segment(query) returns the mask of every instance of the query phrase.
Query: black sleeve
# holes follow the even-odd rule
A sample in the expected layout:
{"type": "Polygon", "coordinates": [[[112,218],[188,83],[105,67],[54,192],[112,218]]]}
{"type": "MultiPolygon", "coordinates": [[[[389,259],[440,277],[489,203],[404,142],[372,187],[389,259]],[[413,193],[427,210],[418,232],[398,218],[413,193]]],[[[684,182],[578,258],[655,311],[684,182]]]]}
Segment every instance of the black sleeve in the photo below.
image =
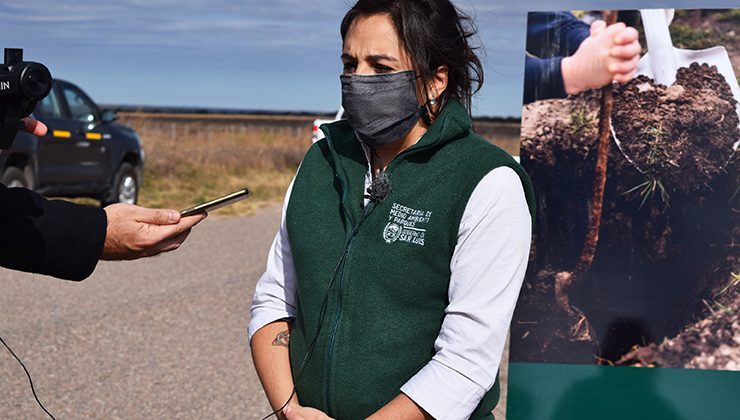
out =
{"type": "Polygon", "coordinates": [[[24,188],[8,188],[0,183],[0,266],[15,270],[44,274],[63,279],[79,281],[88,277],[94,270],[102,252],[107,226],[106,214],[103,209],[79,205],[59,200],[48,200],[36,193],[24,188]]]}
{"type": "Polygon", "coordinates": [[[561,67],[562,57],[547,58],[543,59],[526,55],[525,62],[524,105],[538,100],[545,99],[564,98],[567,96],[564,86],[561,67]]]}
{"type": "Polygon", "coordinates": [[[563,98],[567,97],[562,78],[561,64],[562,58],[574,54],[582,42],[589,36],[590,26],[577,19],[571,12],[530,12],[528,16],[525,67],[525,77],[524,100],[525,104],[542,99],[563,98]]]}
{"type": "Polygon", "coordinates": [[[532,12],[528,14],[527,29],[526,51],[530,54],[540,58],[546,58],[560,56],[569,56],[575,53],[580,45],[590,34],[590,25],[580,21],[571,12],[532,12]]]}

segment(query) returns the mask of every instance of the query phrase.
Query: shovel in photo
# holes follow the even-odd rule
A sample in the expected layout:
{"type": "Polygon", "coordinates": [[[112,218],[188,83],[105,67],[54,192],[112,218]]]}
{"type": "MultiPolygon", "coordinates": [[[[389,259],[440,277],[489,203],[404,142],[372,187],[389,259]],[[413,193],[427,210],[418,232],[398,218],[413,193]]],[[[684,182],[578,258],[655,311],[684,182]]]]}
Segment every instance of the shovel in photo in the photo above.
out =
{"type": "MultiPolygon", "coordinates": [[[[701,50],[691,50],[676,48],[673,45],[669,29],[674,13],[674,9],[647,9],[640,10],[648,51],[639,61],[637,73],[651,78],[658,84],[671,87],[676,80],[677,70],[682,67],[688,68],[692,63],[705,64],[716,67],[727,83],[737,103],[735,109],[740,119],[740,88],[729,57],[726,50],[723,46],[717,46],[701,50]]],[[[612,126],[612,134],[622,154],[641,172],[647,172],[636,163],[635,156],[630,156],[630,151],[621,144],[612,126]]],[[[740,138],[735,138],[732,147],[732,151],[718,164],[723,168],[729,162],[740,143],[740,138]]]]}

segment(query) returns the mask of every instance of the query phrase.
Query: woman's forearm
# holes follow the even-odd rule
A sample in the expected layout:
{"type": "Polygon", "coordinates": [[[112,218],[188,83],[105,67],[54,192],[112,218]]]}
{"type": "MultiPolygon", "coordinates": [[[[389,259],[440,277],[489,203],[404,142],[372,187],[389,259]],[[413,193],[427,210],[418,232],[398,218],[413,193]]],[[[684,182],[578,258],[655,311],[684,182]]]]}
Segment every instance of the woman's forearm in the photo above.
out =
{"type": "MultiPolygon", "coordinates": [[[[294,385],[292,377],[289,354],[290,326],[287,321],[277,321],[266,325],[253,334],[251,345],[251,352],[255,367],[265,392],[273,410],[278,410],[284,405],[292,393],[294,385]]],[[[292,402],[297,404],[297,397],[293,396],[292,402]]]]}

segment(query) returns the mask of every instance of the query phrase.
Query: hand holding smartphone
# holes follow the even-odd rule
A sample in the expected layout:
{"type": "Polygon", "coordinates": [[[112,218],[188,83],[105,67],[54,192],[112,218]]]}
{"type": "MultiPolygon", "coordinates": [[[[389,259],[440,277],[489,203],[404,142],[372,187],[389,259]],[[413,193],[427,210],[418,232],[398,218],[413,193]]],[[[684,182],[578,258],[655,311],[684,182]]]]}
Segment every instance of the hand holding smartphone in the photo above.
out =
{"type": "Polygon", "coordinates": [[[215,210],[248,198],[250,191],[246,188],[243,189],[201,204],[180,211],[181,217],[191,216],[200,213],[215,210]]]}

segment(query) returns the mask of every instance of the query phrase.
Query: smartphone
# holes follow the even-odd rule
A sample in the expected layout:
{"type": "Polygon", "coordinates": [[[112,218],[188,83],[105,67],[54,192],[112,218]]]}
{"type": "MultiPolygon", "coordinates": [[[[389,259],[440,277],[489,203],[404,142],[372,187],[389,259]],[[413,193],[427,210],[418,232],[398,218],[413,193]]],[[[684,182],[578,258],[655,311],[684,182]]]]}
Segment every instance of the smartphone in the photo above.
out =
{"type": "Polygon", "coordinates": [[[188,216],[203,212],[215,210],[237,202],[247,198],[251,192],[246,188],[243,189],[201,204],[185,209],[180,211],[182,217],[188,216]]]}

